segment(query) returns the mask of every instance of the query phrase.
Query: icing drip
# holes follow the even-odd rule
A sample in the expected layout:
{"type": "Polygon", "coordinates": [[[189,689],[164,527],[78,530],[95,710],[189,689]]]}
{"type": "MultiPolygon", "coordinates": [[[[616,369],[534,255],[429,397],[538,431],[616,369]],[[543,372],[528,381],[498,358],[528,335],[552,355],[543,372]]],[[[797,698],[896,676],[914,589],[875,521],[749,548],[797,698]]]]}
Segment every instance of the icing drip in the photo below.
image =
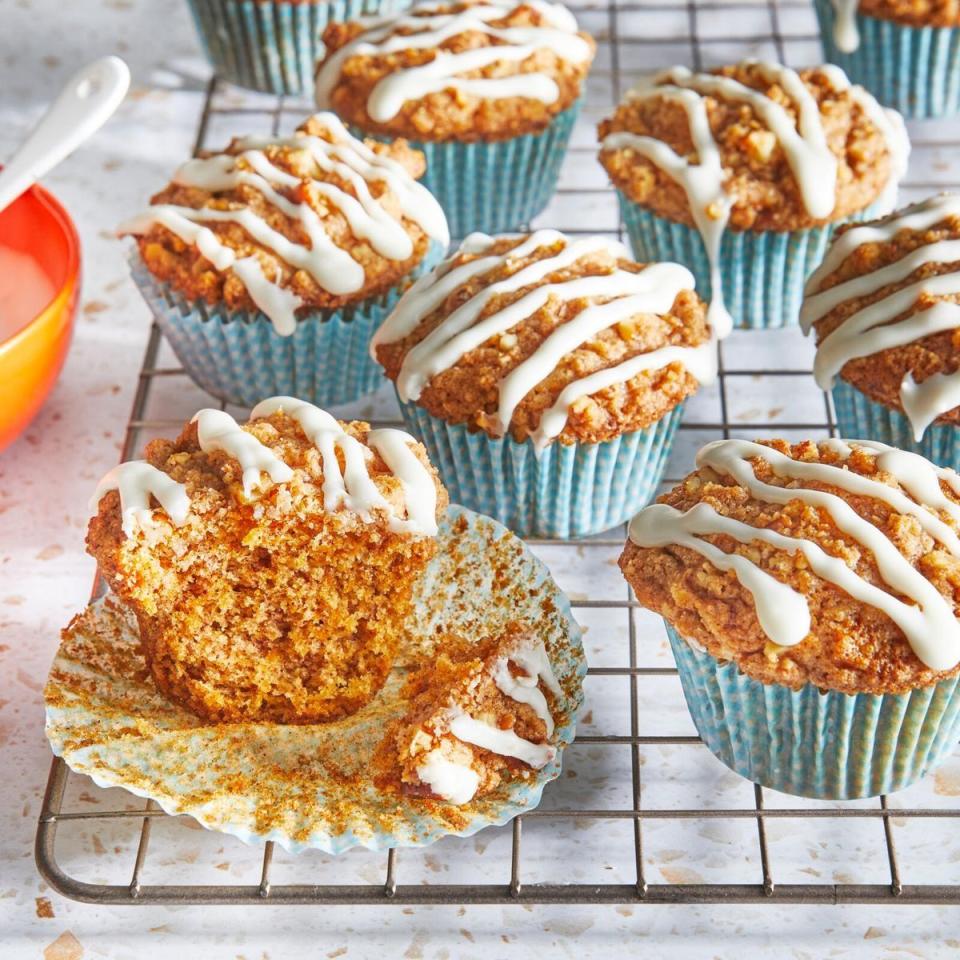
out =
{"type": "MultiPolygon", "coordinates": [[[[814,368],[815,379],[822,389],[830,389],[846,362],[908,344],[933,334],[960,327],[960,304],[946,299],[913,313],[907,311],[930,297],[947,297],[960,294],[960,272],[948,272],[925,278],[894,291],[853,313],[818,344],[814,368]]],[[[821,291],[822,284],[862,244],[889,242],[901,230],[926,231],[950,216],[960,215],[960,195],[943,195],[908,208],[877,223],[851,229],[836,239],[820,268],[809,278],[800,323],[805,332],[843,302],[872,295],[886,287],[900,283],[925,264],[945,264],[960,261],[960,240],[942,240],[919,247],[894,262],[821,291]]],[[[918,385],[909,371],[900,386],[901,403],[918,442],[933,420],[960,404],[960,372],[933,374],[918,385]]]]}
{"type": "MultiPolygon", "coordinates": [[[[658,504],[641,511],[630,524],[630,539],[641,546],[662,546],[674,542],[695,550],[712,562],[720,558],[754,596],[764,632],[775,643],[786,646],[799,642],[809,631],[809,608],[804,615],[805,597],[761,571],[746,558],[716,557],[717,548],[698,538],[708,534],[725,534],[745,544],[757,540],[791,553],[802,552],[814,573],[861,601],[883,612],[901,629],[919,659],[933,670],[949,670],[960,661],[960,625],[949,602],[900,552],[881,530],[858,515],[842,497],[825,491],[803,488],[802,482],[816,482],[840,488],[852,494],[882,500],[901,513],[915,517],[923,529],[955,555],[960,557],[960,539],[935,513],[945,499],[935,469],[922,458],[906,459],[883,447],[881,469],[887,470],[915,497],[925,496],[921,503],[887,485],[831,464],[795,461],[771,448],[746,440],[725,440],[706,445],[698,455],[696,464],[730,476],[757,500],[781,505],[797,499],[827,513],[839,529],[871,553],[889,593],[865,580],[838,558],[829,555],[814,542],[755,527],[717,513],[710,505],[701,503],[685,513],[658,504]],[[766,461],[778,477],[795,481],[791,486],[781,487],[758,480],[749,461],[755,457],[766,461]]],[[[842,453],[852,445],[871,446],[861,441],[833,441],[832,448],[842,453]]]]}
{"type": "Polygon", "coordinates": [[[458,711],[451,711],[449,727],[451,733],[460,740],[502,756],[517,759],[534,769],[540,769],[556,758],[557,749],[550,744],[537,744],[519,737],[513,730],[503,730],[458,711]]]}
{"type": "Polygon", "coordinates": [[[158,501],[175,526],[180,526],[185,522],[190,506],[190,500],[185,486],[144,460],[135,460],[116,465],[101,479],[89,504],[90,511],[95,513],[102,497],[111,490],[118,490],[120,497],[122,529],[127,538],[132,538],[137,530],[143,531],[158,528],[150,502],[151,495],[158,501]]]}
{"type": "Polygon", "coordinates": [[[331,95],[340,78],[345,61],[354,55],[383,56],[408,50],[434,50],[434,57],[421,65],[387,74],[373,87],[366,105],[367,114],[376,123],[386,123],[398,114],[406,101],[423,98],[431,93],[449,90],[484,99],[521,97],[549,104],[555,102],[561,93],[555,80],[546,74],[531,71],[512,76],[489,78],[467,78],[462,75],[496,64],[524,61],[546,48],[568,63],[579,64],[592,58],[591,46],[577,34],[577,25],[570,12],[558,4],[539,2],[532,5],[545,19],[548,26],[493,28],[489,22],[506,17],[517,4],[492,2],[470,6],[456,13],[438,13],[436,6],[419,6],[403,16],[370,19],[366,30],[323,61],[316,75],[316,102],[323,108],[331,109],[331,95]],[[469,31],[483,33],[499,43],[455,53],[437,49],[446,40],[469,31]]]}
{"type": "Polygon", "coordinates": [[[530,706],[545,725],[547,737],[553,736],[554,722],[545,696],[538,686],[540,681],[558,700],[563,694],[553,672],[543,642],[539,642],[520,647],[509,655],[498,659],[493,666],[493,678],[496,685],[504,695],[516,701],[530,706]],[[524,671],[519,675],[514,675],[510,668],[510,663],[524,671]]]}
{"type": "Polygon", "coordinates": [[[251,411],[251,419],[259,419],[281,411],[298,422],[306,436],[320,450],[324,474],[323,489],[325,509],[331,512],[343,507],[359,515],[364,522],[370,522],[373,510],[382,510],[387,516],[387,524],[390,531],[435,535],[437,531],[436,510],[436,486],[428,470],[410,449],[409,444],[416,442],[412,436],[400,430],[386,429],[369,431],[367,446],[345,432],[334,417],[312,404],[294,398],[278,396],[262,401],[251,411]],[[407,518],[398,517],[393,505],[383,497],[368,470],[368,462],[372,456],[371,450],[376,451],[400,483],[403,491],[407,518]],[[343,455],[344,467],[341,471],[338,452],[343,455]]]}
{"type": "MultiPolygon", "coordinates": [[[[790,98],[797,112],[796,124],[784,108],[760,92],[731,78],[696,72],[677,66],[641,83],[627,95],[633,100],[665,99],[684,108],[697,162],[693,162],[654,137],[623,131],[607,134],[602,145],[603,150],[633,149],[677,182],[686,194],[692,217],[703,242],[710,267],[712,289],[709,320],[720,338],[728,335],[733,323],[723,301],[720,256],[721,243],[729,222],[733,200],[724,189],[725,174],[719,149],[710,126],[705,100],[706,96],[748,104],[776,138],[796,180],[807,213],[818,220],[830,217],[836,201],[837,161],[827,142],[818,103],[797,72],[779,64],[743,61],[758,70],[768,82],[777,84],[790,98]]],[[[837,91],[847,90],[884,135],[891,158],[891,185],[894,189],[906,166],[906,137],[902,127],[862,88],[852,87],[840,68],[831,67],[825,71],[837,91]]]]}
{"type": "Polygon", "coordinates": [[[196,423],[200,448],[206,452],[221,451],[237,460],[242,470],[243,495],[248,499],[254,499],[254,492],[262,481],[262,474],[266,473],[272,482],[276,484],[287,482],[293,477],[293,470],[282,461],[267,447],[251,434],[247,432],[226,412],[208,408],[198,412],[191,421],[196,423]]]}
{"type": "Polygon", "coordinates": [[[429,237],[444,245],[450,241],[445,219],[437,201],[395,161],[378,155],[348,133],[340,120],[330,113],[317,115],[332,137],[333,142],[302,133],[283,139],[246,138],[238,143],[242,152],[187,161],[175,173],[173,182],[215,193],[245,186],[255,190],[271,205],[301,226],[309,241],[309,246],[289,239],[251,209],[196,208],[172,204],[158,204],[119,227],[120,234],[143,235],[157,224],[166,228],[186,243],[193,246],[221,272],[231,268],[259,309],[271,320],[278,334],[288,336],[296,330],[296,313],[306,302],[277,278],[267,278],[257,256],[238,257],[205,223],[237,223],[254,240],[296,270],[304,270],[323,290],[338,296],[358,292],[366,282],[363,266],[329,237],[319,216],[308,203],[291,201],[282,191],[304,190],[322,198],[323,202],[341,212],[355,237],[366,241],[383,258],[400,262],[413,256],[413,243],[405,229],[370,192],[368,182],[384,182],[397,201],[404,216],[418,224],[429,237]],[[322,174],[333,174],[349,182],[356,196],[322,179],[296,177],[274,164],[263,150],[272,145],[307,150],[322,174]],[[242,159],[250,169],[237,165],[242,159]]]}
{"type": "Polygon", "coordinates": [[[856,20],[856,16],[859,0],[830,0],[835,12],[833,32],[834,43],[842,53],[851,53],[857,50],[860,44],[860,36],[856,20]]]}
{"type": "Polygon", "coordinates": [[[422,782],[430,787],[431,791],[439,797],[457,805],[465,804],[473,798],[480,784],[480,777],[471,767],[450,761],[438,747],[425,755],[423,763],[416,768],[417,775],[422,782]]]}
{"type": "MultiPolygon", "coordinates": [[[[585,307],[570,321],[559,326],[520,364],[498,382],[498,408],[492,416],[492,425],[499,436],[506,434],[518,406],[536,385],[546,380],[564,357],[614,325],[640,313],[667,313],[682,290],[694,288],[694,278],[686,268],[672,263],[654,264],[638,273],[617,269],[608,274],[581,276],[536,287],[500,310],[481,316],[494,298],[523,289],[591,254],[602,252],[617,260],[628,256],[622,245],[598,236],[571,242],[554,230],[537,231],[509,252],[484,256],[455,268],[445,264],[418,280],[374,336],[370,349],[375,357],[378,345],[402,340],[452,294],[472,278],[545,247],[563,244],[561,249],[474,293],[406,354],[395,384],[402,401],[416,401],[432,378],[455,365],[465,354],[530,318],[551,299],[568,302],[590,297],[605,298],[606,302],[585,307]]],[[[701,383],[710,383],[716,375],[716,348],[712,340],[696,347],[667,346],[569,383],[543,417],[531,438],[539,451],[562,432],[574,402],[599,390],[675,362],[682,362],[701,383]]],[[[493,242],[492,238],[474,234],[463,249],[483,254],[493,242]]]]}

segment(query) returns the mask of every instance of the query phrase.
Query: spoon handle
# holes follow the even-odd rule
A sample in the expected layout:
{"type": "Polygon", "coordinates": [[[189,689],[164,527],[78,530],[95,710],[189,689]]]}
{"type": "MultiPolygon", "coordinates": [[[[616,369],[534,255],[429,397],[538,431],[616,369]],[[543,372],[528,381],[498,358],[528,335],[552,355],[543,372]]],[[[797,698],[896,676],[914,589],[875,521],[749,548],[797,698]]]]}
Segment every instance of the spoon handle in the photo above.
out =
{"type": "Polygon", "coordinates": [[[121,103],[129,86],[130,74],[125,62],[114,56],[107,56],[85,66],[70,79],[58,97],[13,157],[0,173],[0,212],[103,125],[121,103]]]}

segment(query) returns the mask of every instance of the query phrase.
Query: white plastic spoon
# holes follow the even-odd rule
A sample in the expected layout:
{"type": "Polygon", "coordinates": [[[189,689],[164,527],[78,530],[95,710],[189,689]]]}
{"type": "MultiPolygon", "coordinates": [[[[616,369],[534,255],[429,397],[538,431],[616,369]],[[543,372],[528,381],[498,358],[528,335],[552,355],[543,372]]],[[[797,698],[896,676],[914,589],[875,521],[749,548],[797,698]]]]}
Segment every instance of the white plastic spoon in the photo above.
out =
{"type": "Polygon", "coordinates": [[[14,156],[0,173],[0,212],[4,209],[102,126],[121,103],[128,89],[130,80],[129,70],[124,61],[114,56],[107,56],[87,65],[75,74],[14,156]]]}

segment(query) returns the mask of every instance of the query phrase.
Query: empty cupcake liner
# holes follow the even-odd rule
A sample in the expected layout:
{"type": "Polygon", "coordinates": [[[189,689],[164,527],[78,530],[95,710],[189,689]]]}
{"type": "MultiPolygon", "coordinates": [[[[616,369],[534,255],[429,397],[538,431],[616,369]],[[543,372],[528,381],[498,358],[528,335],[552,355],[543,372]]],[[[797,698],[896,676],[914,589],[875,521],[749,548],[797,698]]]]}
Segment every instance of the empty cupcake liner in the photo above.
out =
{"type": "Polygon", "coordinates": [[[916,27],[857,13],[856,22],[861,42],[856,50],[846,53],[838,49],[834,37],[836,12],[830,0],[813,0],[819,22],[825,59],[842,67],[852,81],[865,87],[883,104],[898,109],[905,117],[917,119],[940,117],[960,113],[960,27],[916,27]]]}
{"type": "MultiPolygon", "coordinates": [[[[262,313],[232,310],[224,305],[212,307],[202,301],[190,301],[151,274],[136,250],[130,258],[133,277],[161,329],[189,376],[212,396],[243,407],[251,407],[268,395],[292,395],[322,406],[349,403],[375,391],[385,382],[381,367],[368,356],[369,339],[396,304],[408,284],[400,284],[385,294],[339,310],[320,311],[298,320],[296,331],[289,337],[280,336],[262,313]]],[[[438,244],[434,244],[408,279],[413,279],[436,265],[444,253],[438,244]]]]}
{"type": "Polygon", "coordinates": [[[960,675],[901,695],[846,694],[820,690],[809,684],[796,692],[782,685],[762,683],[743,674],[733,662],[722,662],[691,645],[667,623],[667,631],[677,664],[685,698],[698,732],[709,749],[728,767],[751,781],[782,792],[821,799],[841,800],[876,796],[902,789],[922,778],[952,753],[960,732],[960,675]]]}
{"type": "Polygon", "coordinates": [[[497,522],[453,506],[440,526],[438,549],[415,593],[416,609],[404,629],[408,662],[398,664],[374,701],[352,716],[330,724],[290,725],[264,723],[210,724],[164,698],[154,685],[141,655],[135,617],[113,597],[98,601],[66,630],[45,689],[47,735],[53,750],[76,772],[89,775],[100,787],[122,787],[140,797],[152,799],[169,815],[189,815],[208,828],[237,836],[248,843],[275,841],[292,853],[313,848],[336,854],[358,845],[375,850],[429,844],[447,835],[468,836],[487,826],[500,825],[536,807],[546,784],[559,776],[564,746],[573,741],[586,669],[580,632],[567,601],[542,562],[497,522]],[[461,807],[438,800],[414,798],[376,785],[372,756],[390,721],[406,710],[405,666],[434,657],[439,637],[452,632],[469,639],[485,637],[513,619],[531,623],[542,640],[563,694],[556,709],[558,754],[550,764],[461,807]]]}
{"type": "MultiPolygon", "coordinates": [[[[721,268],[725,304],[737,328],[759,329],[780,328],[798,324],[805,281],[822,260],[837,222],[820,227],[787,232],[725,230],[721,243],[721,268]]],[[[713,297],[709,263],[703,241],[695,228],[656,215],[618,190],[621,213],[635,257],[642,262],[673,261],[686,265],[695,276],[697,293],[707,301],[713,297]]],[[[850,219],[867,219],[880,209],[874,204],[850,219]]]]}
{"type": "MultiPolygon", "coordinates": [[[[485,142],[425,142],[410,140],[410,145],[425,154],[426,172],[421,181],[437,199],[445,212],[452,237],[461,238],[475,231],[494,234],[524,227],[547,206],[555,191],[560,170],[580,107],[579,100],[572,107],[556,116],[545,131],[501,141],[485,142]]],[[[352,128],[354,135],[387,141],[391,139],[352,128]]]]}
{"type": "Polygon", "coordinates": [[[960,427],[948,424],[928,426],[919,442],[914,439],[912,426],[904,414],[883,404],[871,400],[857,388],[838,377],[831,391],[840,436],[852,439],[867,439],[879,441],[901,449],[917,453],[940,466],[960,469],[960,427]]]}
{"type": "Polygon", "coordinates": [[[509,437],[493,439],[483,432],[472,432],[463,425],[451,425],[414,404],[399,402],[407,428],[421,440],[449,492],[451,500],[493,517],[519,535],[568,539],[588,536],[624,523],[656,495],[682,415],[682,404],[645,430],[628,433],[602,443],[566,445],[553,441],[538,458],[531,440],[520,444],[509,437]]]}
{"type": "Polygon", "coordinates": [[[218,76],[231,83],[265,93],[288,95],[302,94],[311,91],[316,63],[326,55],[321,35],[329,22],[342,22],[366,15],[391,12],[409,7],[409,0],[188,0],[206,57],[218,76]]]}

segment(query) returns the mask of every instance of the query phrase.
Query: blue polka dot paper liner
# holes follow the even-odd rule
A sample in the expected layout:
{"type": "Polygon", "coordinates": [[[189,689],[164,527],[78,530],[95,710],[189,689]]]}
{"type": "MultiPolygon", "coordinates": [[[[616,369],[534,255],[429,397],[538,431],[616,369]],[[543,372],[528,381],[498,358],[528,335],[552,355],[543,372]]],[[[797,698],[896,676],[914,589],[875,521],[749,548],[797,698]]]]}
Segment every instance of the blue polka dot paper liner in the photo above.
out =
{"type": "Polygon", "coordinates": [[[876,440],[904,450],[918,453],[939,466],[960,469],[960,427],[947,424],[928,426],[919,442],[914,439],[913,429],[907,417],[901,412],[870,399],[858,389],[838,377],[831,391],[839,434],[847,438],[876,440]]]}
{"type": "MultiPolygon", "coordinates": [[[[444,211],[453,237],[462,238],[475,231],[494,234],[523,228],[546,207],[555,192],[560,170],[580,107],[580,101],[556,116],[544,132],[491,142],[431,142],[408,140],[411,146],[425,154],[427,171],[420,181],[437,199],[444,211]]],[[[390,139],[354,128],[350,130],[355,136],[386,140],[390,139]]]]}
{"type": "Polygon", "coordinates": [[[855,19],[861,42],[855,51],[845,53],[837,47],[834,37],[836,13],[830,0],[813,0],[819,22],[825,59],[843,68],[853,82],[864,86],[883,104],[897,109],[906,117],[916,119],[943,117],[960,113],[960,27],[915,27],[858,13],[855,19]]]}
{"type": "Polygon", "coordinates": [[[786,793],[832,801],[876,796],[900,790],[921,779],[952,754],[960,733],[960,675],[901,695],[846,694],[820,690],[809,684],[797,691],[749,678],[732,662],[722,662],[691,645],[667,623],[667,632],[676,660],[684,695],[695,725],[706,746],[727,766],[750,781],[786,793]]]}
{"type": "Polygon", "coordinates": [[[453,501],[494,517],[520,536],[570,539],[589,536],[624,523],[656,495],[682,415],[682,404],[645,430],[627,433],[612,440],[593,444],[550,444],[538,458],[531,440],[519,443],[508,436],[497,440],[433,416],[414,403],[399,402],[408,429],[423,442],[453,501]]]}
{"type": "Polygon", "coordinates": [[[409,6],[409,0],[188,0],[206,57],[219,77],[233,84],[261,92],[280,95],[297,95],[312,91],[315,64],[326,55],[322,35],[328,23],[348,21],[361,16],[397,11],[409,6]]]}
{"type": "MultiPolygon", "coordinates": [[[[832,223],[825,226],[788,232],[725,230],[721,242],[720,263],[725,304],[737,328],[756,329],[780,328],[798,324],[805,281],[821,261],[837,224],[832,223]]],[[[674,261],[687,266],[695,276],[697,293],[708,302],[713,296],[709,262],[701,236],[695,228],[656,215],[618,190],[621,213],[635,257],[642,262],[674,261]]],[[[867,219],[880,211],[873,205],[852,219],[867,219]]]]}
{"type": "Polygon", "coordinates": [[[113,597],[97,601],[66,631],[46,685],[46,733],[55,754],[103,787],[122,787],[140,797],[152,799],[169,815],[189,815],[209,829],[231,834],[251,844],[272,840],[293,853],[315,848],[335,855],[358,845],[373,850],[427,845],[445,836],[469,836],[486,827],[500,825],[536,807],[547,784],[559,776],[565,746],[573,741],[586,669],[580,631],[566,599],[543,564],[519,540],[493,520],[453,506],[440,528],[438,550],[416,592],[416,610],[406,626],[408,661],[398,663],[375,701],[353,716],[327,725],[210,724],[165,699],[155,688],[140,653],[136,618],[113,597]],[[513,620],[528,621],[543,641],[563,694],[555,705],[557,758],[542,769],[500,785],[496,790],[459,808],[440,800],[411,797],[378,785],[371,760],[388,724],[407,707],[402,684],[410,663],[435,657],[439,637],[451,631],[478,640],[513,620]]]}
{"type": "Polygon", "coordinates": [[[243,407],[252,407],[266,396],[291,395],[322,406],[349,403],[376,391],[385,382],[381,367],[368,356],[370,338],[396,304],[411,281],[437,264],[444,253],[439,244],[431,244],[430,250],[406,282],[379,296],[339,310],[317,312],[299,319],[294,334],[286,337],[277,334],[268,318],[261,313],[232,310],[224,305],[211,306],[202,301],[189,301],[167,283],[155,279],[136,250],[130,258],[132,274],[157,323],[188,375],[212,396],[243,407]]]}

